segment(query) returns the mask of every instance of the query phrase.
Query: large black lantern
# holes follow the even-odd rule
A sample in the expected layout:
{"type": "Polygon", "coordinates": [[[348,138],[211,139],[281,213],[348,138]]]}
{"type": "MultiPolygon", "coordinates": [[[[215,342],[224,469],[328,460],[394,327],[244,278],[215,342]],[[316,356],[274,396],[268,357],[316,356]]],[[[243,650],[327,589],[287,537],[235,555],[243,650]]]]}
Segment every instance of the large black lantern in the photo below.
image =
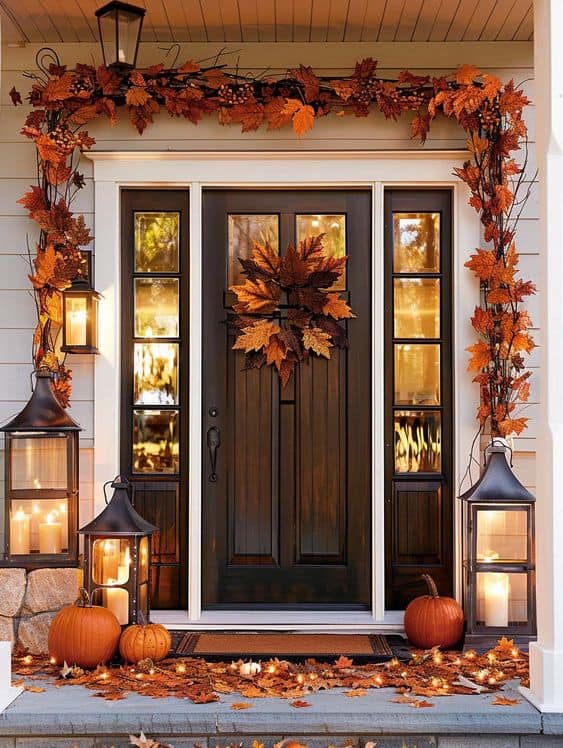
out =
{"type": "Polygon", "coordinates": [[[151,536],[158,528],[144,520],[136,511],[129,498],[130,483],[118,476],[110,485],[114,490],[112,498],[100,514],[78,532],[85,536],[84,553],[84,584],[94,604],[106,607],[114,613],[121,625],[141,622],[149,619],[149,569],[151,553],[151,536]]]}
{"type": "Polygon", "coordinates": [[[92,281],[93,273],[91,252],[81,252],[83,271],[72,283],[71,287],[63,292],[63,307],[62,340],[61,351],[69,353],[98,354],[98,306],[101,296],[93,287],[92,281]]]}
{"type": "Polygon", "coordinates": [[[5,493],[3,565],[30,567],[73,566],[77,564],[78,493],[78,435],[81,429],[59,404],[51,387],[51,373],[47,368],[37,371],[35,388],[29,402],[17,416],[0,429],[5,435],[5,493]]]}
{"type": "Polygon", "coordinates": [[[97,18],[104,61],[106,67],[121,69],[130,69],[135,67],[145,9],[117,0],[113,0],[95,12],[97,18]]]}
{"type": "Polygon", "coordinates": [[[486,451],[488,458],[485,469],[478,482],[462,495],[465,535],[464,554],[465,592],[465,608],[468,635],[534,635],[536,629],[534,543],[534,497],[520,482],[511,470],[506,458],[507,449],[501,442],[494,442],[486,451]]]}

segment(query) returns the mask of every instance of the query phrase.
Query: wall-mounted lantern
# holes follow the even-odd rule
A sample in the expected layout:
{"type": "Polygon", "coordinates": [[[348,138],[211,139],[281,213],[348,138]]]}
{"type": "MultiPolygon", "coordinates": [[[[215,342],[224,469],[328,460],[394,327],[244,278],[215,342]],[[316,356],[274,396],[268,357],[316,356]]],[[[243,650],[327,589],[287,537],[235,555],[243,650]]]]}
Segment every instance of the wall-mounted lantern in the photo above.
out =
{"type": "Polygon", "coordinates": [[[464,566],[465,582],[465,610],[467,621],[467,634],[494,636],[534,635],[536,627],[534,545],[534,496],[517,480],[506,459],[506,446],[494,441],[486,451],[488,460],[484,471],[477,483],[460,497],[463,503],[463,519],[465,530],[464,566]]]}
{"type": "Polygon", "coordinates": [[[84,272],[73,281],[71,287],[63,292],[63,309],[62,340],[61,351],[68,353],[98,353],[98,306],[101,295],[93,289],[92,278],[92,261],[90,252],[83,252],[82,255],[85,267],[84,272]]]}
{"type": "Polygon", "coordinates": [[[78,532],[85,536],[84,551],[84,585],[89,593],[93,604],[106,607],[114,613],[121,625],[141,622],[149,619],[149,594],[151,546],[151,535],[158,529],[143,519],[135,510],[129,498],[130,483],[119,476],[110,484],[114,491],[112,498],[100,514],[78,532]]]}
{"type": "Polygon", "coordinates": [[[135,67],[145,9],[117,0],[113,0],[95,12],[97,18],[104,62],[107,67],[121,69],[130,69],[135,67]]]}
{"type": "Polygon", "coordinates": [[[37,371],[35,388],[29,402],[17,416],[0,429],[5,435],[5,508],[3,565],[28,567],[73,566],[77,564],[78,492],[78,435],[81,429],[58,403],[51,386],[51,372],[45,368],[37,371]]]}

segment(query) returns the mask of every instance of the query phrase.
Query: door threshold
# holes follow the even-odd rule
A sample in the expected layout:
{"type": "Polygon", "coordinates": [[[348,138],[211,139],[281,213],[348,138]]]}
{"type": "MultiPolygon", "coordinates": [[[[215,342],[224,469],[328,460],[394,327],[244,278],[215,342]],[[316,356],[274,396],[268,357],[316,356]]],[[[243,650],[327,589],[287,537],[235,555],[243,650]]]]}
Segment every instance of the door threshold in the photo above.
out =
{"type": "Polygon", "coordinates": [[[239,611],[203,611],[199,618],[190,620],[187,610],[153,610],[150,617],[153,622],[160,623],[170,629],[197,631],[203,630],[276,631],[290,631],[314,633],[337,632],[403,633],[403,611],[388,611],[382,620],[376,620],[369,611],[253,611],[249,610],[239,611]]]}

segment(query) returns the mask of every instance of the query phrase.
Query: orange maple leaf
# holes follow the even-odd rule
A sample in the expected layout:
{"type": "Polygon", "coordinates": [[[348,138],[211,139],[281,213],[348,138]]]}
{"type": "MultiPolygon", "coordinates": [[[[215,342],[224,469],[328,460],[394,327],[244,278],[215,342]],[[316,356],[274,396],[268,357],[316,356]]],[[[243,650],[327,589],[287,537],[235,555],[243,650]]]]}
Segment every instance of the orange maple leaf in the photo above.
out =
{"type": "Polygon", "coordinates": [[[133,86],[127,91],[125,99],[127,104],[131,106],[142,106],[146,104],[151,97],[146,88],[137,86],[133,86]]]}
{"type": "Polygon", "coordinates": [[[242,350],[246,352],[254,351],[258,351],[269,345],[271,337],[280,331],[279,325],[268,320],[259,320],[253,324],[244,328],[235,342],[233,346],[233,350],[242,350]]]}
{"type": "Polygon", "coordinates": [[[306,701],[302,700],[295,700],[291,702],[290,703],[291,706],[297,708],[304,708],[312,706],[312,704],[306,701]]]}
{"type": "Polygon", "coordinates": [[[335,320],[347,318],[355,318],[355,316],[347,303],[341,298],[339,293],[328,293],[327,297],[327,301],[323,307],[323,314],[333,317],[335,320]]]}
{"type": "Polygon", "coordinates": [[[247,702],[234,702],[236,703],[232,703],[230,708],[233,710],[244,710],[248,709],[252,707],[252,704],[247,702]]]}
{"type": "Polygon", "coordinates": [[[268,125],[268,130],[280,129],[282,127],[290,121],[292,117],[292,113],[288,112],[286,109],[287,100],[282,97],[274,97],[272,100],[266,103],[264,112],[268,125]]]}
{"type": "Polygon", "coordinates": [[[265,350],[266,356],[266,363],[269,365],[274,364],[279,371],[281,369],[281,365],[287,354],[287,348],[281,339],[277,336],[272,336],[265,350]]]}
{"type": "Polygon", "coordinates": [[[284,108],[284,112],[291,116],[294,132],[300,137],[312,128],[314,123],[315,115],[314,108],[307,104],[303,104],[299,99],[288,99],[284,108]]]}
{"type": "Polygon", "coordinates": [[[195,60],[189,59],[181,66],[176,70],[180,73],[195,73],[200,71],[200,65],[195,60]]]}
{"type": "Polygon", "coordinates": [[[520,699],[512,699],[501,695],[497,695],[495,699],[491,702],[493,706],[494,705],[503,706],[515,706],[520,703],[520,699]]]}
{"type": "Polygon", "coordinates": [[[472,354],[467,367],[469,371],[479,371],[488,366],[491,360],[491,353],[489,347],[485,341],[479,340],[479,341],[465,349],[472,354]]]}
{"type": "Polygon", "coordinates": [[[344,669],[349,668],[353,666],[353,660],[350,658],[343,655],[340,655],[338,659],[335,662],[335,667],[339,669],[344,669]]]}
{"type": "Polygon", "coordinates": [[[513,202],[514,196],[510,189],[504,185],[495,185],[495,191],[496,203],[501,211],[506,213],[509,209],[513,202]]]}
{"type": "Polygon", "coordinates": [[[281,292],[278,286],[265,282],[259,279],[255,281],[248,279],[244,284],[231,286],[230,290],[234,292],[237,296],[238,302],[235,306],[235,311],[245,313],[252,313],[256,312],[267,313],[271,313],[277,309],[281,292]]]}
{"type": "Polygon", "coordinates": [[[481,71],[473,65],[469,64],[464,64],[459,67],[456,72],[455,75],[456,82],[462,84],[472,84],[475,78],[481,77],[481,71]]]}
{"type": "Polygon", "coordinates": [[[500,435],[505,437],[513,433],[520,435],[525,428],[529,419],[526,417],[521,417],[516,419],[506,418],[498,423],[498,427],[500,435]]]}
{"type": "Polygon", "coordinates": [[[463,265],[471,270],[482,281],[488,280],[494,276],[497,264],[497,262],[494,251],[482,249],[477,249],[476,254],[471,255],[470,259],[463,265]]]}
{"type": "Polygon", "coordinates": [[[311,350],[319,356],[322,356],[328,359],[330,358],[330,346],[332,348],[331,335],[317,327],[306,327],[303,331],[303,347],[306,349],[311,350]]]}
{"type": "Polygon", "coordinates": [[[485,334],[494,328],[495,323],[492,312],[490,309],[485,310],[480,307],[476,307],[474,311],[474,316],[471,318],[471,322],[474,329],[481,334],[485,334]]]}

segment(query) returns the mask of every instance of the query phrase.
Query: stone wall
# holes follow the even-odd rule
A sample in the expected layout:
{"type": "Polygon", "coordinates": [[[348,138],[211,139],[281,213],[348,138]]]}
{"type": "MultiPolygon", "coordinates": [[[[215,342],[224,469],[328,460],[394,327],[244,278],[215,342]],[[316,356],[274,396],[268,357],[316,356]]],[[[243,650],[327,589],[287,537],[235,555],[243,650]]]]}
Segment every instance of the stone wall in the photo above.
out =
{"type": "Polygon", "coordinates": [[[10,641],[13,645],[17,643],[33,654],[47,653],[47,637],[50,624],[59,609],[76,601],[82,581],[82,570],[74,568],[40,569],[28,572],[24,569],[11,569],[0,569],[0,640],[10,641]]]}

